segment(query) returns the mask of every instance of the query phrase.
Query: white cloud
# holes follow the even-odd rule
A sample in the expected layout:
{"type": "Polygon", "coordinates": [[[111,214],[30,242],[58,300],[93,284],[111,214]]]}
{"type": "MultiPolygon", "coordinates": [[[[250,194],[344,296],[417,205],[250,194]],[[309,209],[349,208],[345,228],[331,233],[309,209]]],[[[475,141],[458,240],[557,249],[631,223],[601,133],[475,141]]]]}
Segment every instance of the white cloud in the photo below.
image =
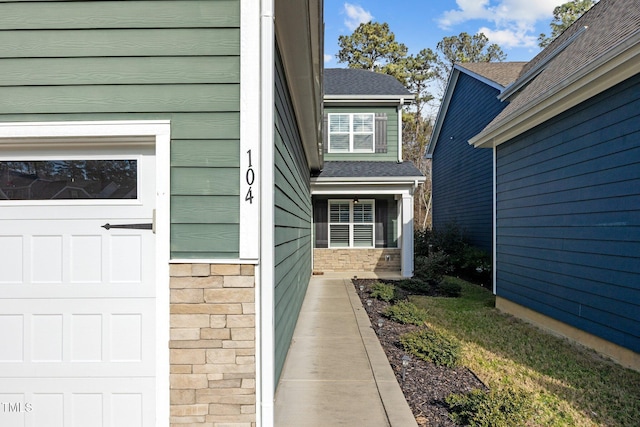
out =
{"type": "Polygon", "coordinates": [[[324,54],[324,62],[325,64],[329,63],[333,60],[334,56],[329,54],[324,54]]]}
{"type": "Polygon", "coordinates": [[[506,48],[506,49],[518,47],[537,47],[537,36],[534,36],[529,33],[510,29],[497,30],[493,30],[486,27],[483,27],[478,30],[478,33],[483,33],[489,39],[490,43],[496,43],[502,48],[506,48]]]}
{"type": "Polygon", "coordinates": [[[500,0],[496,1],[484,0],[456,0],[458,8],[444,12],[437,21],[441,29],[451,30],[458,24],[474,20],[482,20],[490,22],[494,25],[482,27],[479,31],[484,33],[492,43],[496,43],[505,48],[514,47],[530,47],[536,45],[538,34],[534,32],[536,24],[540,21],[551,21],[553,9],[557,6],[565,2],[565,0],[500,0]]]}
{"type": "Polygon", "coordinates": [[[475,19],[489,19],[491,16],[491,10],[488,8],[489,0],[457,0],[458,9],[446,11],[443,14],[438,20],[439,26],[444,29],[449,29],[456,24],[475,19]]]}
{"type": "Polygon", "coordinates": [[[361,6],[345,2],[343,12],[346,16],[344,23],[349,30],[353,31],[362,23],[366,23],[373,20],[373,15],[368,11],[364,10],[361,6]]]}

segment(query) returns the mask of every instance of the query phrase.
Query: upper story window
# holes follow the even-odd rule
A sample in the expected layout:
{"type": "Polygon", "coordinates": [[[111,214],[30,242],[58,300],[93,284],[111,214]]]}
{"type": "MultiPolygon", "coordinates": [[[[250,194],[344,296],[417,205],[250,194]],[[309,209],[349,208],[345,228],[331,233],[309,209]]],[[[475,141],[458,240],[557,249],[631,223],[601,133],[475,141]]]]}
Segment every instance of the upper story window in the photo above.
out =
{"type": "Polygon", "coordinates": [[[375,152],[375,113],[341,113],[339,114],[328,114],[329,153],[371,153],[375,152]]]}

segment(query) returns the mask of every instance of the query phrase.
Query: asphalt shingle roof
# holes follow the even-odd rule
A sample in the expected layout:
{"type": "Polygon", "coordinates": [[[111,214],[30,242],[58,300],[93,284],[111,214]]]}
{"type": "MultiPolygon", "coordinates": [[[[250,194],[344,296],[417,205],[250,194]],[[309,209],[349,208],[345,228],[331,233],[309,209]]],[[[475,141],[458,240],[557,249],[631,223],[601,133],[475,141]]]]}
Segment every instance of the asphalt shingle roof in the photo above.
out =
{"type": "Polygon", "coordinates": [[[521,71],[528,62],[482,62],[478,63],[462,63],[457,65],[496,83],[503,87],[507,86],[516,80],[519,76],[521,71]]]}
{"type": "Polygon", "coordinates": [[[324,70],[324,87],[325,95],[386,95],[407,96],[412,94],[393,76],[360,69],[348,69],[330,68],[324,70]]]}
{"type": "Polygon", "coordinates": [[[530,83],[523,87],[504,110],[487,126],[483,132],[489,132],[517,115],[522,108],[538,104],[561,89],[567,80],[573,75],[577,75],[591,64],[618,46],[623,44],[638,33],[640,26],[640,8],[635,0],[601,0],[526,65],[521,72],[521,77],[551,56],[555,55],[543,69],[530,83]],[[584,31],[561,51],[557,51],[559,47],[580,31],[584,31]]]}
{"type": "Polygon", "coordinates": [[[323,170],[318,175],[319,178],[349,178],[360,177],[364,178],[383,177],[420,177],[424,175],[410,162],[404,162],[400,163],[394,162],[368,161],[325,161],[323,170]]]}

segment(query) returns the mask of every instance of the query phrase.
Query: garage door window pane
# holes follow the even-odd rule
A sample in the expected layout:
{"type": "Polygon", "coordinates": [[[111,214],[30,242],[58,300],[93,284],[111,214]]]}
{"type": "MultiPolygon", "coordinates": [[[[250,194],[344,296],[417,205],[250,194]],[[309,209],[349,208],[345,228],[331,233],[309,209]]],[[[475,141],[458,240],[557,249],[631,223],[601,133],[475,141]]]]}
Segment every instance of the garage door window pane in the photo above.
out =
{"type": "Polygon", "coordinates": [[[0,200],[53,200],[76,199],[137,199],[137,160],[49,160],[47,161],[0,161],[0,200]]]}

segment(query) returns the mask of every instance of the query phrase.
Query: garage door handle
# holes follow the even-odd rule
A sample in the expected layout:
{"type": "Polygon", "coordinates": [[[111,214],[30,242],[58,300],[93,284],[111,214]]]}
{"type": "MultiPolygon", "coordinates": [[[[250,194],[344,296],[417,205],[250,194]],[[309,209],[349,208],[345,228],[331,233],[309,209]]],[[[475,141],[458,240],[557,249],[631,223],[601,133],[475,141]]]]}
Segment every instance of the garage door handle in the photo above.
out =
{"type": "Polygon", "coordinates": [[[152,230],[153,228],[153,223],[131,224],[126,224],[112,225],[108,223],[105,224],[100,227],[107,229],[105,230],[110,230],[111,228],[126,229],[145,229],[152,230]]]}
{"type": "Polygon", "coordinates": [[[154,235],[156,231],[155,227],[156,219],[156,211],[157,210],[153,209],[152,216],[152,223],[123,224],[112,225],[107,223],[100,227],[107,229],[105,230],[110,230],[111,228],[126,229],[136,229],[153,230],[154,235]]]}

